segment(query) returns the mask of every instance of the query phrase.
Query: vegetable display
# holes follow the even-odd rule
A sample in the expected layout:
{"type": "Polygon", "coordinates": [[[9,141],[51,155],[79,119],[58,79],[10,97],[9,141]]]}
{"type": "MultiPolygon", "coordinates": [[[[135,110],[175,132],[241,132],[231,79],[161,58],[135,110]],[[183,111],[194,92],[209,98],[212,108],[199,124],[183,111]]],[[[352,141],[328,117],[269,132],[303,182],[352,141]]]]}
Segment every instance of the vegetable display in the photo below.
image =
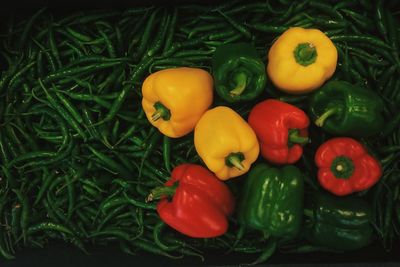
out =
{"type": "Polygon", "coordinates": [[[311,98],[310,103],[310,114],[316,125],[322,128],[331,134],[358,137],[366,137],[376,134],[382,129],[384,120],[382,115],[384,103],[380,96],[370,89],[354,85],[344,81],[330,81],[324,85],[321,89],[315,92],[311,98]]]}
{"type": "MultiPolygon", "coordinates": [[[[364,261],[380,256],[383,262],[393,253],[400,238],[400,86],[399,27],[397,1],[317,1],[313,0],[248,2],[236,0],[212,4],[178,4],[169,7],[148,3],[135,7],[82,10],[61,10],[45,7],[33,12],[7,11],[3,13],[0,36],[0,264],[19,256],[26,249],[45,249],[55,242],[64,242],[89,255],[98,247],[118,247],[125,253],[139,257],[150,255],[190,261],[189,266],[205,260],[210,265],[259,264],[272,257],[274,262],[289,261],[288,253],[324,252],[340,261],[362,253],[364,261]],[[225,257],[211,257],[214,252],[225,257]]],[[[307,265],[316,259],[306,255],[295,259],[307,265]]]]}
{"type": "Polygon", "coordinates": [[[303,150],[303,146],[309,142],[307,135],[307,128],[309,125],[309,119],[305,112],[293,105],[273,99],[267,99],[254,106],[249,115],[248,121],[250,125],[254,130],[260,143],[261,153],[264,158],[269,161],[276,164],[292,164],[299,160],[302,155],[303,150]]]}

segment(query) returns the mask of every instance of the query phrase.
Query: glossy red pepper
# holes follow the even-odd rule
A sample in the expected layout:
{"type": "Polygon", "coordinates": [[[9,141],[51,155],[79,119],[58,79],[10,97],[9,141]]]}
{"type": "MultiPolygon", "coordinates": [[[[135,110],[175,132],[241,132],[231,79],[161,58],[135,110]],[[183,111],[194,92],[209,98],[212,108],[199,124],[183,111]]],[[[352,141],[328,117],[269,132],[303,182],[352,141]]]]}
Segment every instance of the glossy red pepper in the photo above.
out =
{"type": "Polygon", "coordinates": [[[254,106],[249,115],[248,122],[255,132],[259,141],[261,149],[261,153],[264,158],[269,161],[276,164],[292,164],[299,160],[303,152],[302,146],[308,142],[308,137],[307,128],[309,125],[309,119],[305,112],[298,108],[290,104],[274,99],[267,99],[254,106]]]}
{"type": "Polygon", "coordinates": [[[157,205],[157,211],[162,220],[167,224],[176,230],[188,236],[198,238],[209,238],[219,236],[225,233],[228,228],[228,218],[233,212],[235,204],[234,198],[228,187],[212,173],[204,167],[193,164],[182,164],[174,168],[171,174],[171,179],[167,181],[163,187],[154,188],[148,198],[150,200],[157,198],[162,198],[157,205]]]}
{"type": "Polygon", "coordinates": [[[378,161],[368,153],[361,143],[351,138],[345,137],[340,137],[336,138],[332,138],[321,145],[317,150],[315,156],[315,162],[318,168],[318,180],[322,187],[334,194],[338,196],[348,195],[352,193],[368,189],[377,183],[382,174],[382,170],[378,161]]]}

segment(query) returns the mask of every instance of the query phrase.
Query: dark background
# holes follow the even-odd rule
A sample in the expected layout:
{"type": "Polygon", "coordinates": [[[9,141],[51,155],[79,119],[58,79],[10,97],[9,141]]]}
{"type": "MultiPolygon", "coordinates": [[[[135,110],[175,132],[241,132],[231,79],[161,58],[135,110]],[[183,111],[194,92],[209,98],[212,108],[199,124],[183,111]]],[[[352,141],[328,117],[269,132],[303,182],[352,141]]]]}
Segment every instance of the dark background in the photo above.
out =
{"type": "MultiPolygon", "coordinates": [[[[206,261],[202,263],[199,259],[195,258],[186,257],[182,260],[172,260],[150,254],[140,252],[140,255],[136,256],[127,255],[120,250],[118,246],[96,247],[88,247],[89,255],[83,253],[72,246],[64,243],[54,243],[43,249],[31,249],[27,248],[17,252],[15,260],[9,261],[0,260],[0,267],[65,267],[69,266],[78,267],[106,267],[161,266],[165,267],[174,266],[189,266],[193,267],[198,266],[239,266],[239,263],[251,263],[258,255],[229,254],[227,256],[223,251],[206,253],[206,261]]],[[[385,252],[380,244],[375,244],[360,250],[343,253],[319,253],[297,254],[287,254],[275,253],[266,264],[259,266],[281,266],[287,267],[294,266],[298,267],[315,266],[346,266],[357,267],[382,266],[387,267],[400,266],[400,243],[394,244],[391,252],[385,252]]]]}

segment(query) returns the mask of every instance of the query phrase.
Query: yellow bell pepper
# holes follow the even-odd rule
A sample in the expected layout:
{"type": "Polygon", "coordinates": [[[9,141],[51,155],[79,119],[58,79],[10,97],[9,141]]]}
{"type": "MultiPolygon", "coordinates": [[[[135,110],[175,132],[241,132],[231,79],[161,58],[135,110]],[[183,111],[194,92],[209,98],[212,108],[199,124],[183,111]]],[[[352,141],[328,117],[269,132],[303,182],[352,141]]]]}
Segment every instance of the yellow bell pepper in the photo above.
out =
{"type": "Polygon", "coordinates": [[[268,61],[267,72],[269,77],[276,87],[287,93],[294,94],[298,94],[307,93],[318,88],[328,79],[334,74],[336,68],[338,55],[337,50],[333,43],[324,33],[317,29],[305,29],[298,27],[294,27],[287,30],[274,42],[269,51],[268,56],[268,61]]]}
{"type": "Polygon", "coordinates": [[[181,67],[183,68],[174,68],[162,70],[154,73],[147,77],[142,86],[142,106],[147,118],[152,125],[159,129],[159,131],[165,135],[173,138],[177,138],[185,135],[192,131],[200,118],[209,107],[213,100],[213,80],[211,75],[207,71],[196,68],[181,67]]]}
{"type": "Polygon", "coordinates": [[[224,106],[219,106],[205,112],[195,127],[194,136],[194,143],[197,152],[206,165],[219,179],[224,180],[245,174],[249,169],[251,165],[257,158],[259,154],[259,146],[256,135],[252,129],[242,117],[233,110],[224,106]]]}

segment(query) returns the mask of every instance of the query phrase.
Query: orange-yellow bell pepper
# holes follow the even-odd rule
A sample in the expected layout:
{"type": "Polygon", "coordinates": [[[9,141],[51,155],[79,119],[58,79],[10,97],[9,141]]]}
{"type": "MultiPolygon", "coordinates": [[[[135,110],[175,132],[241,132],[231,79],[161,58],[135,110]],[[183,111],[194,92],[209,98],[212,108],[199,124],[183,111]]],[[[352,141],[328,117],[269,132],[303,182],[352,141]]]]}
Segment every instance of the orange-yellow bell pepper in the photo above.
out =
{"type": "Polygon", "coordinates": [[[205,112],[195,127],[194,136],[194,143],[197,152],[206,165],[219,179],[226,180],[246,173],[249,169],[251,165],[257,158],[259,154],[259,146],[256,135],[252,129],[242,117],[233,110],[224,106],[219,106],[205,112]]]}
{"type": "Polygon", "coordinates": [[[336,68],[338,55],[337,50],[333,43],[324,33],[317,29],[305,29],[298,27],[294,27],[287,30],[274,42],[269,51],[268,58],[267,72],[274,85],[279,89],[287,93],[294,94],[298,94],[307,93],[318,88],[328,79],[334,74],[336,68]]]}
{"type": "Polygon", "coordinates": [[[212,103],[213,97],[213,81],[212,77],[207,71],[197,68],[182,67],[182,68],[165,69],[154,73],[146,78],[142,86],[142,106],[147,118],[152,125],[159,129],[159,131],[165,135],[173,138],[177,138],[185,135],[192,131],[200,118],[212,103]]]}

